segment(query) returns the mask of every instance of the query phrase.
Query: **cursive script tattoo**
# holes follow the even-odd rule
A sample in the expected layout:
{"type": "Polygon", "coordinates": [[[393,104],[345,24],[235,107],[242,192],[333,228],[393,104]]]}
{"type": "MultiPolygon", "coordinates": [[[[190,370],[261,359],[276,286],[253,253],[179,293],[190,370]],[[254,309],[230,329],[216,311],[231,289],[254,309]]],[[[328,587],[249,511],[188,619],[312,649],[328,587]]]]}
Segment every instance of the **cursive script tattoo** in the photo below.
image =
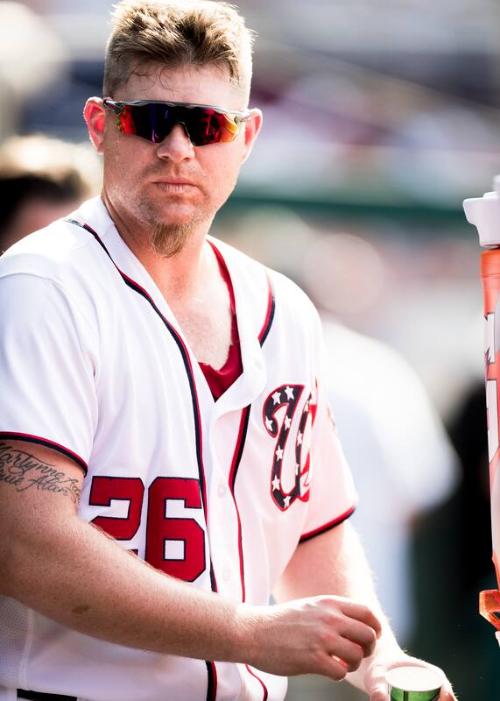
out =
{"type": "Polygon", "coordinates": [[[67,496],[77,505],[80,497],[80,488],[78,480],[69,477],[63,472],[58,470],[51,464],[43,461],[31,454],[10,444],[0,442],[0,481],[14,487],[18,493],[33,489],[60,494],[67,496]]]}

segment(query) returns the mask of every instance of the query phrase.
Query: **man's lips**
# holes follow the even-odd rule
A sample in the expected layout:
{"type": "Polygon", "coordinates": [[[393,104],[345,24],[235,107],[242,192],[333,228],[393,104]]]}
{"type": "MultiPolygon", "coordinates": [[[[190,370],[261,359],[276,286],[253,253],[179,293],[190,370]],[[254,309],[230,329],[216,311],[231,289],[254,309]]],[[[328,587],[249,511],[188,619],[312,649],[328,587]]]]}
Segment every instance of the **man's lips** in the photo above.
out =
{"type": "Polygon", "coordinates": [[[160,195],[176,197],[174,196],[185,197],[195,194],[194,193],[199,189],[197,185],[191,181],[182,180],[160,179],[156,179],[152,181],[152,186],[156,188],[160,195]]]}
{"type": "Polygon", "coordinates": [[[190,186],[195,187],[196,185],[195,183],[189,180],[172,178],[156,178],[152,181],[157,184],[172,186],[190,186]]]}

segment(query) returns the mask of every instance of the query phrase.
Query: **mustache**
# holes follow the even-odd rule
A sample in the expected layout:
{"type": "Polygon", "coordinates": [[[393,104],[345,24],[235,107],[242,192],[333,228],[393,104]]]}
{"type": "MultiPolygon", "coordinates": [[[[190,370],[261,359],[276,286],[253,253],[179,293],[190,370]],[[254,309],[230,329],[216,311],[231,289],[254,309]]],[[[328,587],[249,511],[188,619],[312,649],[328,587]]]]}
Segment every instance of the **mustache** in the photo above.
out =
{"type": "Polygon", "coordinates": [[[182,169],[171,167],[161,167],[153,166],[145,169],[144,174],[147,178],[153,178],[157,177],[162,178],[169,178],[182,180],[183,179],[197,181],[197,182],[201,180],[201,173],[198,171],[194,172],[193,169],[182,169]]]}

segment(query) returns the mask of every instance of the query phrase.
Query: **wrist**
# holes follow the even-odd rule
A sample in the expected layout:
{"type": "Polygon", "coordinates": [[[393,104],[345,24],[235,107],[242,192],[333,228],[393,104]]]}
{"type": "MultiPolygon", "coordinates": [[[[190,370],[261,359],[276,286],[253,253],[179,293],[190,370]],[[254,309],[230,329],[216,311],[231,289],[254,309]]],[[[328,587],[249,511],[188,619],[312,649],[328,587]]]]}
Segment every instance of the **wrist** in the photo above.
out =
{"type": "Polygon", "coordinates": [[[257,659],[259,650],[264,646],[265,642],[262,638],[262,634],[267,628],[264,622],[266,615],[271,607],[262,607],[249,605],[244,603],[238,605],[235,612],[232,645],[232,653],[235,661],[247,663],[253,665],[257,659]]]}

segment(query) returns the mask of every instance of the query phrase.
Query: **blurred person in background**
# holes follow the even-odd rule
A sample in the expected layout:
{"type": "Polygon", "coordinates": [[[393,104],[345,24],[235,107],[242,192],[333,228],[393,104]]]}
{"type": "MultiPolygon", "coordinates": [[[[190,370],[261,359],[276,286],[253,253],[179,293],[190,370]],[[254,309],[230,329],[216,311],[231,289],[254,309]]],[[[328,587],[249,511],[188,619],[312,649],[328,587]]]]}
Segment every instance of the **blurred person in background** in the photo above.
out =
{"type": "Polygon", "coordinates": [[[100,166],[88,146],[69,143],[42,135],[13,136],[0,145],[0,253],[26,235],[45,226],[75,209],[82,202],[98,192],[100,183],[100,166]]]}

